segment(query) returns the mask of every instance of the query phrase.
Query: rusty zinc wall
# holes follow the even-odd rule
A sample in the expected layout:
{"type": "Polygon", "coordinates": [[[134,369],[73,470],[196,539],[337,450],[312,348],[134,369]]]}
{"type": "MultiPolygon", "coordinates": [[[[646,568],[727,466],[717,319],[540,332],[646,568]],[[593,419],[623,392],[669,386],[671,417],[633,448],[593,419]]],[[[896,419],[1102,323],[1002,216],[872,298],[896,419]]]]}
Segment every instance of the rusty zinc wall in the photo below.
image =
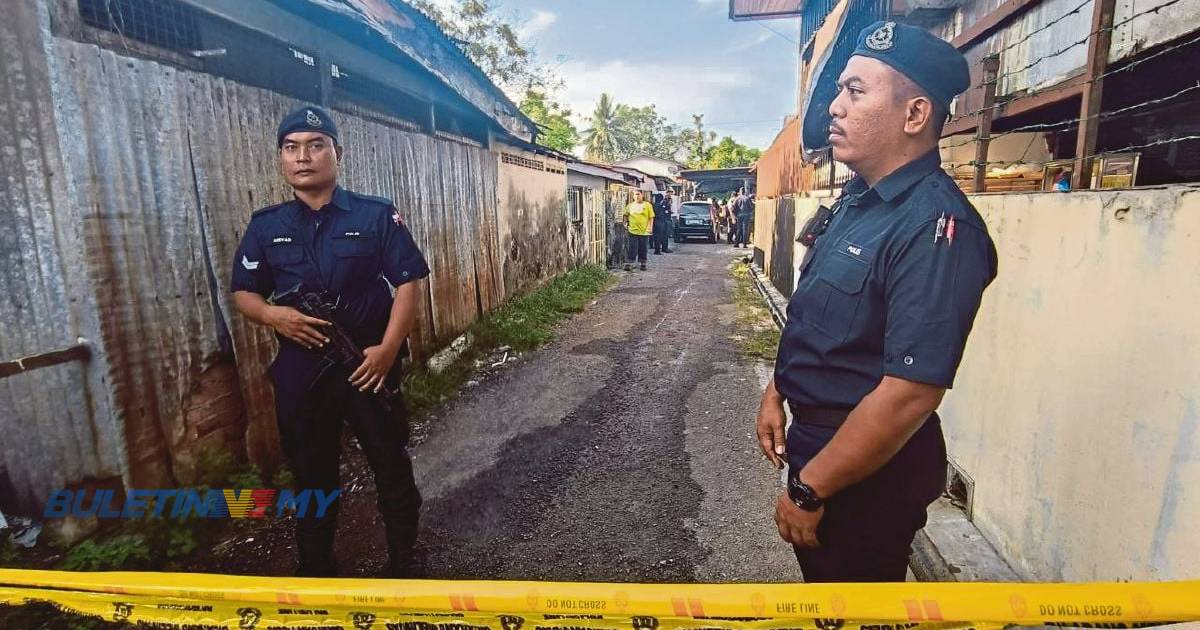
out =
{"type": "MultiPolygon", "coordinates": [[[[74,345],[81,335],[93,341],[93,365],[104,359],[102,346],[95,345],[98,325],[82,242],[64,180],[45,53],[47,25],[45,18],[31,3],[14,3],[0,22],[0,117],[5,121],[5,133],[0,134],[0,187],[5,201],[0,216],[0,360],[13,360],[74,345]]],[[[104,394],[100,373],[77,361],[0,379],[0,507],[6,510],[41,503],[47,490],[74,481],[107,479],[119,484],[124,465],[120,427],[112,421],[108,397],[104,394]]]]}
{"type": "Polygon", "coordinates": [[[772,144],[756,163],[756,199],[773,198],[785,195],[806,192],[811,188],[812,166],[804,164],[801,146],[801,139],[802,118],[792,116],[778,134],[772,144]]]}
{"type": "MultiPolygon", "coordinates": [[[[123,476],[125,484],[146,487],[190,481],[200,448],[209,445],[245,449],[254,461],[269,464],[279,460],[272,393],[264,372],[275,347],[269,334],[233,313],[227,289],[234,252],[253,209],[285,199],[289,193],[277,170],[273,133],[279,117],[297,103],[278,94],[51,36],[45,14],[25,6],[0,26],[1,44],[21,55],[4,55],[4,114],[20,131],[0,139],[0,181],[17,211],[1,215],[0,253],[6,263],[0,286],[11,298],[0,302],[6,326],[0,350],[4,359],[70,345],[78,334],[91,339],[96,355],[88,366],[68,365],[0,381],[0,429],[3,433],[4,510],[35,508],[51,489],[91,479],[123,476]]],[[[459,333],[512,290],[525,286],[523,274],[541,275],[560,268],[568,250],[563,231],[552,228],[536,252],[553,251],[540,268],[505,264],[498,234],[496,156],[480,146],[430,136],[343,111],[336,113],[347,149],[342,180],[349,189],[393,198],[433,267],[412,340],[418,358],[459,333]]],[[[548,185],[537,190],[538,210],[555,206],[548,185]]],[[[529,198],[517,181],[508,191],[515,198],[529,198]]]]}

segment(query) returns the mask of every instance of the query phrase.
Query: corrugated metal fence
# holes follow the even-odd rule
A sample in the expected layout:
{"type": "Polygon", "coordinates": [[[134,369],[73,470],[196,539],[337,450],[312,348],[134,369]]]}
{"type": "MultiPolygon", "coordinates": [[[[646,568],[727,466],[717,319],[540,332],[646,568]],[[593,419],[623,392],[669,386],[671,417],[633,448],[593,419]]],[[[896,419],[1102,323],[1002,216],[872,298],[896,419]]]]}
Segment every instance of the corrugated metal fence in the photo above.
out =
{"type": "MultiPolygon", "coordinates": [[[[296,103],[271,92],[50,36],[47,15],[22,2],[13,16],[0,23],[1,118],[11,123],[0,137],[0,176],[9,208],[0,218],[2,360],[72,345],[80,334],[92,342],[91,364],[72,363],[0,380],[0,504],[6,511],[36,508],[51,489],[77,483],[121,483],[144,487],[190,481],[200,448],[212,445],[246,449],[253,460],[269,464],[278,460],[272,393],[264,372],[275,347],[269,333],[234,315],[227,290],[233,255],[252,210],[287,198],[273,145],[276,120],[296,103]]],[[[415,354],[423,357],[504,299],[497,226],[497,168],[495,156],[485,148],[433,137],[343,111],[337,116],[347,150],[342,180],[349,189],[393,198],[434,268],[413,338],[415,354]]]]}

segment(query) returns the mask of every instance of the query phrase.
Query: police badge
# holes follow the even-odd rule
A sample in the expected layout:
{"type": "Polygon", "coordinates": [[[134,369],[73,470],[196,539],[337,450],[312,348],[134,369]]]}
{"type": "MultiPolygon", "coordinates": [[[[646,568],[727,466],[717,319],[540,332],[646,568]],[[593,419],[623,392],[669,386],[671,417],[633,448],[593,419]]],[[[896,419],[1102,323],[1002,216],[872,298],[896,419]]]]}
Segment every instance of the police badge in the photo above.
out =
{"type": "Polygon", "coordinates": [[[310,109],[306,113],[306,121],[309,126],[319,128],[322,126],[322,122],[319,116],[310,109]]]}
{"type": "Polygon", "coordinates": [[[890,50],[894,44],[894,32],[895,22],[889,21],[877,29],[870,35],[866,39],[864,43],[869,48],[873,50],[880,51],[890,50]]]}

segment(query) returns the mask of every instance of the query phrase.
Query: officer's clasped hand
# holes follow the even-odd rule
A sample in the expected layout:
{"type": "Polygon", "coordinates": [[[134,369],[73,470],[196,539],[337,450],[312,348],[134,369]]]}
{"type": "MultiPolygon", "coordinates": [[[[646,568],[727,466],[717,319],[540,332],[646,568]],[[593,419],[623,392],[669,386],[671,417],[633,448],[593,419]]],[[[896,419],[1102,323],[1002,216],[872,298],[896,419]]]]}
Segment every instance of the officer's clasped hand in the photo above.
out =
{"type": "Polygon", "coordinates": [[[277,332],[306,348],[320,348],[331,340],[318,330],[317,326],[329,326],[330,322],[305,315],[293,308],[284,306],[274,306],[271,311],[270,324],[277,332]]]}

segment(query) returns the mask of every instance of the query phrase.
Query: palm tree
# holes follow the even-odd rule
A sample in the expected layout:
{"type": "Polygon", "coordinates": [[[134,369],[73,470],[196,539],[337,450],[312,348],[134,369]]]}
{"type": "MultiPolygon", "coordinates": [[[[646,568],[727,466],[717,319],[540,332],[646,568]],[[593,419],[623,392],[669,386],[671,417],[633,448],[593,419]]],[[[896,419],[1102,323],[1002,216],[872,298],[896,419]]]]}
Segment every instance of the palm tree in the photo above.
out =
{"type": "Polygon", "coordinates": [[[611,163],[615,161],[620,143],[620,133],[616,113],[616,108],[610,95],[602,93],[590,120],[590,126],[583,134],[586,159],[604,163],[611,163]]]}

